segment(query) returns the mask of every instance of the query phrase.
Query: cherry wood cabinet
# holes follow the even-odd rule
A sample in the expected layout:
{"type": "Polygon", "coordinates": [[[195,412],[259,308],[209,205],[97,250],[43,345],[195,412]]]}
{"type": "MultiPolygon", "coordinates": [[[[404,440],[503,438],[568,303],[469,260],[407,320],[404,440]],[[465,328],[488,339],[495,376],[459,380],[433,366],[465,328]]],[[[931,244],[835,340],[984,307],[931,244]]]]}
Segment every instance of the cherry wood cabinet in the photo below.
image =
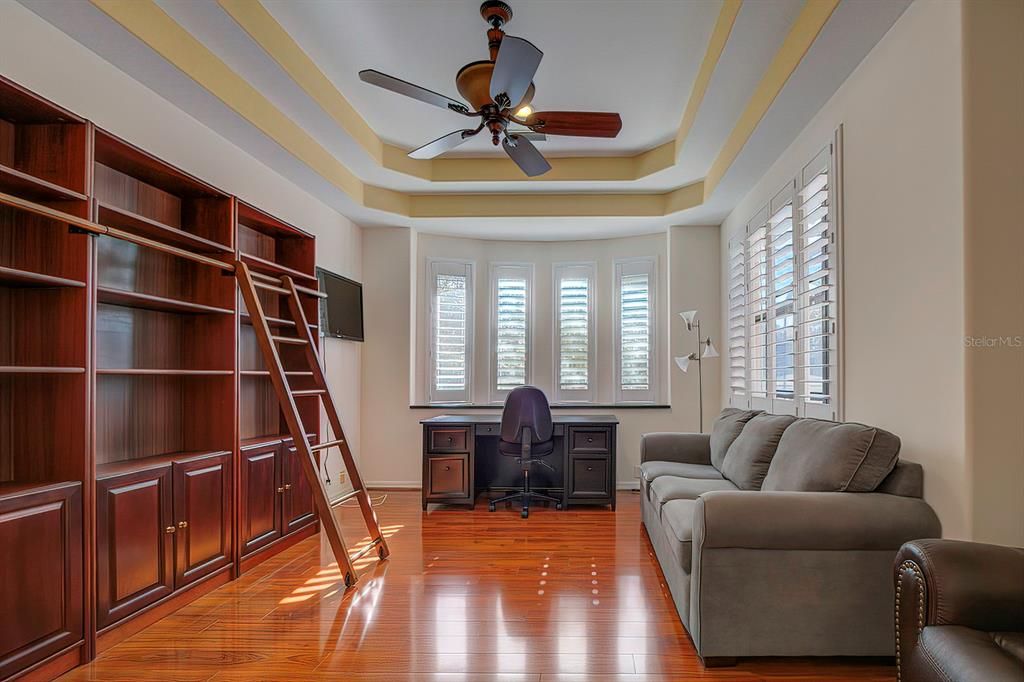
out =
{"type": "Polygon", "coordinates": [[[281,516],[280,512],[281,496],[278,492],[278,467],[279,442],[242,449],[241,456],[242,473],[241,478],[241,504],[240,515],[241,537],[241,555],[249,554],[272,543],[282,536],[281,516]]]}
{"type": "Polygon", "coordinates": [[[11,675],[81,641],[83,637],[84,589],[82,571],[82,485],[76,482],[42,486],[0,486],[0,543],[4,556],[0,566],[0,657],[0,678],[5,679],[11,675]]]}
{"type": "Polygon", "coordinates": [[[316,520],[313,497],[313,490],[304,473],[297,450],[286,441],[280,451],[283,493],[282,494],[282,526],[285,534],[291,533],[308,525],[316,520]]]}
{"type": "Polygon", "coordinates": [[[174,533],[171,467],[169,463],[152,469],[117,474],[97,480],[97,627],[101,629],[132,613],[169,595],[174,590],[174,533]]]}
{"type": "Polygon", "coordinates": [[[231,453],[221,453],[189,461],[173,463],[173,517],[177,530],[175,536],[175,587],[179,589],[231,563],[231,453]]]}

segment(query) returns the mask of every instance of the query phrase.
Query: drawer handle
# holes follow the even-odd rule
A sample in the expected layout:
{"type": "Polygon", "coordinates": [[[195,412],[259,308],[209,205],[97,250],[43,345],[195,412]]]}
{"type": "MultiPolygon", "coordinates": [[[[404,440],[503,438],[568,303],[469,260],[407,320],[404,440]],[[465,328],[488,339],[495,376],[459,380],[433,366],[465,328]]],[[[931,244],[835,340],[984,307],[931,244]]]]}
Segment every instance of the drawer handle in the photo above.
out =
{"type": "Polygon", "coordinates": [[[450,471],[451,469],[452,468],[448,465],[445,466],[445,471],[450,471]]]}
{"type": "Polygon", "coordinates": [[[588,466],[587,469],[587,471],[593,471],[593,467],[592,466],[588,466]]]}
{"type": "Polygon", "coordinates": [[[592,443],[593,442],[593,438],[592,437],[588,437],[587,440],[588,443],[592,443]]]}
{"type": "Polygon", "coordinates": [[[172,525],[165,528],[165,533],[168,534],[174,534],[176,530],[175,526],[172,525]]]}
{"type": "Polygon", "coordinates": [[[453,437],[451,436],[450,435],[447,439],[448,443],[453,443],[453,437]]]}
{"type": "Polygon", "coordinates": [[[188,526],[188,522],[186,521],[180,521],[178,524],[178,528],[182,529],[186,529],[188,526]]]}

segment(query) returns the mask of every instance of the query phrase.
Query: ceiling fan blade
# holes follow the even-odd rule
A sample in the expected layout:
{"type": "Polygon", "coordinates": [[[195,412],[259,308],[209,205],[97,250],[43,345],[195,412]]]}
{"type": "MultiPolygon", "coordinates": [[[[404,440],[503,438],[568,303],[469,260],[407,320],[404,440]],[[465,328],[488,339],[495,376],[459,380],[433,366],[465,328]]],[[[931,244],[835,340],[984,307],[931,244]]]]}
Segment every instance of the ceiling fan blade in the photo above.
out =
{"type": "Polygon", "coordinates": [[[375,70],[361,70],[358,75],[362,81],[391,91],[441,108],[450,110],[467,115],[471,113],[466,105],[443,95],[375,70]]]}
{"type": "Polygon", "coordinates": [[[460,145],[478,132],[469,128],[465,130],[457,130],[439,138],[408,153],[408,157],[416,159],[431,159],[460,145]]]}
{"type": "Polygon", "coordinates": [[[493,101],[503,108],[510,108],[518,105],[526,94],[541,61],[544,53],[527,40],[506,35],[501,42],[490,82],[489,93],[493,101]]]}
{"type": "Polygon", "coordinates": [[[542,132],[546,134],[577,136],[614,138],[620,132],[622,125],[619,113],[591,112],[574,112],[556,111],[554,112],[535,112],[526,118],[526,124],[537,132],[542,132]]]}
{"type": "Polygon", "coordinates": [[[530,141],[519,135],[507,135],[503,140],[503,148],[508,155],[520,168],[527,176],[532,177],[542,175],[552,168],[543,156],[533,145],[530,141]]]}

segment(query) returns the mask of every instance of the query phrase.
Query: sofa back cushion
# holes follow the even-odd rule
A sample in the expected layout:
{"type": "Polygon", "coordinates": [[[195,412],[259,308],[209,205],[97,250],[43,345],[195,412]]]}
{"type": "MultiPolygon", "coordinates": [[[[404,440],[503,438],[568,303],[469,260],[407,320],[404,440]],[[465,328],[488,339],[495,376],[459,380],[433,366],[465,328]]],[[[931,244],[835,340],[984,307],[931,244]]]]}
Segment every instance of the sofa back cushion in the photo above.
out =
{"type": "Polygon", "coordinates": [[[743,490],[760,490],[784,433],[796,418],[788,415],[775,415],[763,413],[755,416],[748,421],[739,435],[730,446],[724,460],[721,471],[724,477],[743,490]]]}
{"type": "Polygon", "coordinates": [[[885,430],[857,423],[840,423],[809,418],[797,420],[786,430],[763,484],[763,490],[834,492],[870,492],[877,488],[895,466],[900,448],[900,439],[885,430]]]}
{"type": "Polygon", "coordinates": [[[712,465],[720,471],[727,452],[731,445],[740,434],[746,423],[761,411],[755,410],[743,410],[735,408],[725,408],[715,420],[710,437],[711,459],[712,465]]]}

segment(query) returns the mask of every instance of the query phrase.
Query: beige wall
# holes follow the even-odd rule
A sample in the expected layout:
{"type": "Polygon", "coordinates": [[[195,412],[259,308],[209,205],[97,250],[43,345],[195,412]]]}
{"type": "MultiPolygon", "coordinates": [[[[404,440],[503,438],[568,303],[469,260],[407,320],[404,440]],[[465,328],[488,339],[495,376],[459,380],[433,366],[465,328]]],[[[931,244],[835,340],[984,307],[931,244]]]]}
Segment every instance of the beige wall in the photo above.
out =
{"type": "Polygon", "coordinates": [[[723,223],[723,245],[790,178],[832,139],[833,131],[842,123],[844,134],[844,205],[845,419],[886,427],[902,438],[904,459],[920,462],[925,468],[925,496],[940,516],[946,537],[963,538],[972,536],[967,451],[965,441],[963,206],[963,164],[960,3],[922,1],[912,4],[882,40],[723,223]]]}
{"type": "Polygon", "coordinates": [[[993,0],[963,3],[964,111],[964,202],[965,334],[974,341],[966,346],[966,432],[968,461],[972,474],[972,532],[976,540],[1024,547],[1024,227],[1024,49],[1024,4],[1018,0],[993,0]]]}
{"type": "MultiPolygon", "coordinates": [[[[719,236],[717,227],[672,228],[667,234],[626,239],[541,244],[442,238],[397,228],[369,229],[364,232],[363,251],[366,294],[367,342],[363,358],[363,470],[367,480],[379,485],[419,487],[421,476],[421,430],[418,420],[444,413],[459,413],[457,409],[410,409],[409,404],[423,401],[424,373],[417,341],[424,324],[418,313],[422,307],[424,268],[427,256],[472,259],[477,262],[476,310],[478,338],[486,339],[488,287],[486,277],[488,260],[535,262],[535,383],[549,388],[552,382],[551,303],[551,263],[569,260],[593,260],[598,262],[598,296],[610,300],[612,288],[612,263],[615,258],[657,255],[662,283],[659,293],[660,352],[666,397],[671,394],[672,409],[630,409],[598,408],[590,412],[616,413],[620,419],[618,477],[619,486],[635,487],[634,468],[639,462],[639,438],[652,430],[697,430],[697,376],[694,372],[684,375],[671,365],[671,357],[693,350],[694,336],[686,333],[675,312],[697,307],[710,330],[718,329],[719,236]],[[404,273],[402,268],[411,258],[412,266],[404,273]]],[[[603,402],[612,399],[612,367],[611,306],[598,306],[598,365],[603,402]]],[[[715,365],[711,367],[704,386],[707,424],[720,401],[715,365]]],[[[486,395],[487,359],[477,352],[477,394],[486,395]]]]}
{"type": "MultiPolygon", "coordinates": [[[[318,263],[324,267],[357,280],[361,278],[361,230],[344,217],[107,62],[17,3],[0,2],[0,24],[3,28],[3,38],[0,42],[0,73],[198,177],[316,235],[318,263]]],[[[325,342],[325,365],[334,394],[339,400],[343,424],[355,452],[360,452],[360,406],[359,395],[361,344],[330,339],[325,342]]],[[[332,471],[338,467],[336,455],[331,464],[332,471]]]]}

